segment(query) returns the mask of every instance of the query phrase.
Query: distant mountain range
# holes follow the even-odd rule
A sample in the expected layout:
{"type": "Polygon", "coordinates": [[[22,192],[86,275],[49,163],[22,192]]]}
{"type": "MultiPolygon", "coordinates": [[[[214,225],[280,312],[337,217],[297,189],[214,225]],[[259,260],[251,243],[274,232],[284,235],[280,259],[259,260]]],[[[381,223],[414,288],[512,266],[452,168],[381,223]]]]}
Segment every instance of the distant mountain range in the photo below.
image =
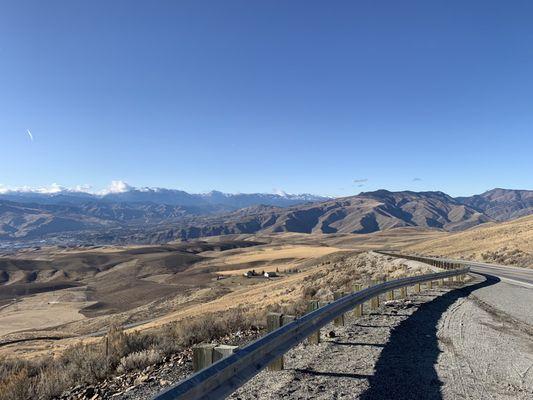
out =
{"type": "Polygon", "coordinates": [[[163,223],[167,224],[200,216],[217,215],[260,204],[281,207],[286,207],[308,202],[328,200],[327,197],[304,194],[265,194],[261,193],[245,194],[230,194],[214,191],[203,194],[190,194],[185,191],[155,188],[129,188],[122,191],[103,194],[93,194],[80,191],[61,190],[50,193],[27,190],[16,190],[0,193],[0,239],[38,238],[44,235],[71,232],[126,227],[153,226],[163,223]]]}
{"type": "Polygon", "coordinates": [[[95,194],[79,191],[65,190],[49,193],[19,190],[7,191],[0,193],[0,199],[14,202],[56,205],[77,205],[90,202],[97,203],[149,203],[176,206],[191,206],[197,209],[205,208],[209,212],[213,207],[226,206],[231,209],[237,209],[260,204],[285,207],[306,202],[321,201],[329,199],[328,197],[305,194],[267,194],[263,193],[241,194],[231,194],[215,191],[199,194],[192,194],[179,190],[159,188],[130,188],[126,190],[102,194],[95,194]]]}
{"type": "Polygon", "coordinates": [[[533,191],[523,190],[493,189],[480,195],[454,198],[442,192],[392,192],[385,190],[365,192],[355,196],[333,199],[308,195],[248,194],[228,194],[217,192],[202,194],[190,194],[184,191],[163,189],[131,189],[126,191],[101,195],[67,191],[50,194],[29,192],[9,192],[0,194],[0,240],[15,240],[45,238],[60,235],[98,243],[119,242],[164,242],[170,240],[225,234],[273,232],[330,233],[367,233],[399,227],[411,226],[452,231],[460,231],[489,221],[503,221],[533,213],[533,191]]]}

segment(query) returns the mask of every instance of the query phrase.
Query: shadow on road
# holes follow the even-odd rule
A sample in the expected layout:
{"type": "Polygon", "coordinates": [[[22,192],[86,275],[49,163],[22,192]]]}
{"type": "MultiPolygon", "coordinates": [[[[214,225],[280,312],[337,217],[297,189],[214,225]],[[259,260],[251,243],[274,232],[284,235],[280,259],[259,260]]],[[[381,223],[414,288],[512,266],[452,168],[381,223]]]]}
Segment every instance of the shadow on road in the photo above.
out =
{"type": "Polygon", "coordinates": [[[441,390],[442,383],[439,379],[434,366],[440,353],[437,336],[437,324],[443,313],[459,299],[467,296],[477,289],[499,283],[499,278],[485,275],[485,281],[453,290],[423,304],[408,318],[400,323],[391,333],[390,339],[382,351],[376,365],[374,374],[368,378],[370,386],[359,398],[365,400],[388,399],[402,400],[421,399],[433,400],[442,399],[441,390]]]}
{"type": "Polygon", "coordinates": [[[338,377],[345,378],[364,379],[368,379],[369,377],[368,375],[348,373],[332,372],[321,371],[317,371],[309,369],[299,369],[297,368],[293,370],[293,371],[309,375],[318,376],[333,377],[340,378],[338,377]]]}

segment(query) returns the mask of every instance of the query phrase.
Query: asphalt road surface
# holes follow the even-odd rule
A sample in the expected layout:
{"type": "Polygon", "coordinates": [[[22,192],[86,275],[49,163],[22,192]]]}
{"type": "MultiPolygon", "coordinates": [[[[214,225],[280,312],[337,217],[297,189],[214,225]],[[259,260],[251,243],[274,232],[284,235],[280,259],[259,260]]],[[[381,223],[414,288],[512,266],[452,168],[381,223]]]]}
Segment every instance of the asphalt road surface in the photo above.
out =
{"type": "Polygon", "coordinates": [[[501,278],[503,280],[510,280],[523,283],[528,284],[533,288],[533,269],[520,268],[514,267],[510,267],[492,264],[481,263],[477,262],[469,263],[472,272],[487,274],[501,278]]]}

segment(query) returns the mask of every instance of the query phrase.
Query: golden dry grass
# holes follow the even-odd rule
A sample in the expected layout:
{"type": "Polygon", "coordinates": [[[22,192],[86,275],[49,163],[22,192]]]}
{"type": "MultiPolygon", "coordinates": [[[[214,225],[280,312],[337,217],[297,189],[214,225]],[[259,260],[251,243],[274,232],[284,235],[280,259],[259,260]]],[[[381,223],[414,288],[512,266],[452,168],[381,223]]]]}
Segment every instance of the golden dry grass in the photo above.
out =
{"type": "Polygon", "coordinates": [[[533,215],[502,223],[495,223],[485,224],[475,228],[462,232],[446,234],[439,237],[404,247],[404,251],[431,254],[444,255],[454,257],[466,257],[474,259],[483,260],[482,254],[488,252],[494,252],[505,248],[513,250],[516,249],[524,253],[533,254],[533,215]]]}
{"type": "MultiPolygon", "coordinates": [[[[226,256],[218,256],[213,260],[206,264],[216,266],[221,275],[241,275],[244,271],[252,268],[269,271],[277,269],[282,272],[296,267],[303,262],[312,259],[324,256],[341,250],[340,248],[324,246],[303,245],[288,245],[284,246],[264,246],[239,251],[226,256]]],[[[199,263],[198,268],[202,268],[202,263],[199,263]]]]}

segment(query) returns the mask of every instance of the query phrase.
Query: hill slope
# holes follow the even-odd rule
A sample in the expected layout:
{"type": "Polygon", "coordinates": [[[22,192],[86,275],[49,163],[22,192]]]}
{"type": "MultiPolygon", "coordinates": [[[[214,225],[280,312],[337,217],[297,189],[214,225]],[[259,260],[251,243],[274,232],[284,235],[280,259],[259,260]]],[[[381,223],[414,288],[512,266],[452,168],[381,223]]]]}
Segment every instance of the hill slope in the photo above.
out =
{"type": "Polygon", "coordinates": [[[532,214],[533,212],[533,191],[529,190],[516,190],[496,188],[488,191],[482,194],[469,197],[461,197],[456,199],[460,202],[476,209],[477,210],[498,221],[504,221],[532,214]]]}
{"type": "Polygon", "coordinates": [[[429,240],[406,247],[405,251],[456,257],[463,257],[482,261],[506,264],[533,268],[533,215],[502,223],[491,223],[462,232],[450,234],[447,236],[429,240]]]}

